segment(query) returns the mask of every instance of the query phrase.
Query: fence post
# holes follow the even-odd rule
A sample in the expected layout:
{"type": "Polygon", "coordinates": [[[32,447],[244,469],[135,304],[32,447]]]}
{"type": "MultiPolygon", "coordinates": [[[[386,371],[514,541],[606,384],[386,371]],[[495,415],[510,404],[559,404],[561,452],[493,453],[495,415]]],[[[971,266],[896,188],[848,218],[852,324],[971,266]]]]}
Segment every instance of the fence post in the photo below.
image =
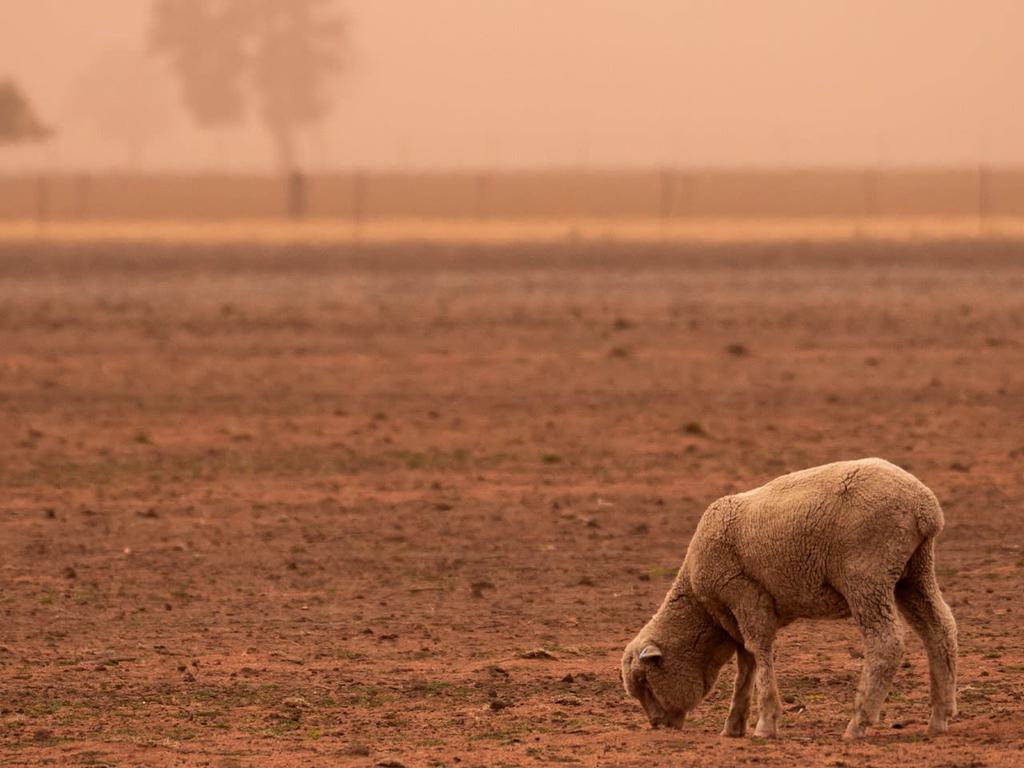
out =
{"type": "Polygon", "coordinates": [[[876,201],[876,179],[874,170],[867,166],[862,172],[861,187],[862,199],[861,224],[857,235],[862,238],[866,236],[868,227],[871,219],[875,213],[876,201]]]}
{"type": "Polygon", "coordinates": [[[291,219],[296,220],[302,219],[306,215],[307,201],[307,188],[306,179],[303,173],[298,170],[294,170],[289,173],[287,180],[288,215],[291,219]]]}
{"type": "Polygon", "coordinates": [[[989,170],[985,164],[979,164],[977,171],[977,228],[979,237],[984,236],[986,232],[988,219],[990,211],[990,179],[989,170]]]}
{"type": "Polygon", "coordinates": [[[45,225],[49,219],[50,209],[50,193],[48,179],[43,173],[36,177],[35,194],[35,211],[36,221],[39,226],[45,225]]]}
{"type": "Polygon", "coordinates": [[[351,212],[352,234],[353,241],[358,241],[362,222],[365,215],[365,181],[363,172],[360,170],[354,170],[352,177],[352,205],[351,212]]]}
{"type": "Polygon", "coordinates": [[[478,176],[476,182],[475,217],[478,219],[486,219],[488,215],[488,193],[490,185],[490,178],[488,172],[481,172],[478,176]]]}
{"type": "Polygon", "coordinates": [[[659,182],[660,197],[659,208],[660,218],[664,220],[670,219],[673,214],[674,193],[673,174],[671,168],[663,167],[660,172],[659,182]]]}
{"type": "Polygon", "coordinates": [[[76,213],[78,218],[85,219],[90,216],[91,178],[87,173],[80,173],[76,180],[76,213]]]}

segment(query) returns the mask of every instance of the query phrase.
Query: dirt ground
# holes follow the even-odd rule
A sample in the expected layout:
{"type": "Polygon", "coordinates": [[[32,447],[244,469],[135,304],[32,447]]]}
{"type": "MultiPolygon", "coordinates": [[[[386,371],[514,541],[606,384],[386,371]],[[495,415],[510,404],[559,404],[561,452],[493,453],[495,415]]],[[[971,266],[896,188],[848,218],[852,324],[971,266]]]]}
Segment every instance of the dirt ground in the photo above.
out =
{"type": "Polygon", "coordinates": [[[0,256],[0,764],[18,765],[364,766],[682,765],[1015,766],[1024,758],[1024,245],[985,243],[716,246],[539,245],[337,248],[4,244],[0,256]],[[850,622],[800,623],[784,631],[777,653],[786,713],[782,740],[720,739],[733,674],[730,666],[682,732],[652,730],[617,678],[621,649],[656,608],[678,567],[698,517],[710,500],[808,465],[870,455],[883,456],[915,472],[941,498],[948,522],[938,552],[939,578],[960,624],[960,715],[946,738],[927,739],[927,670],[920,642],[908,633],[907,659],[885,707],[885,725],[859,744],[841,742],[860,662],[860,642],[850,622]]]}

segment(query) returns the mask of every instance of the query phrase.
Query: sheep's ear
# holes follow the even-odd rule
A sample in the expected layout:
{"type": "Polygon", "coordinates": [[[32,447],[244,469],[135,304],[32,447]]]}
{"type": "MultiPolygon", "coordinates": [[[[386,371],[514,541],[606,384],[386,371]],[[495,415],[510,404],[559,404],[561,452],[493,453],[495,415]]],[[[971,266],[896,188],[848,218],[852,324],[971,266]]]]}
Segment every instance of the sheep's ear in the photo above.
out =
{"type": "Polygon", "coordinates": [[[653,663],[656,663],[660,661],[662,657],[662,652],[654,643],[647,643],[639,653],[638,658],[642,661],[653,663]]]}

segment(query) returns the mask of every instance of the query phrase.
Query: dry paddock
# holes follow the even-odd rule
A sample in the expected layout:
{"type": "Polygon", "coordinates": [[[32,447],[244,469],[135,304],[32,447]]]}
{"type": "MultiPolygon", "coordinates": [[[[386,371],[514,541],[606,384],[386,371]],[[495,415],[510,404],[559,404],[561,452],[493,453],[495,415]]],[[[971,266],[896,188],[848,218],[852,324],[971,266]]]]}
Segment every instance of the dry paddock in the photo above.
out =
{"type": "Polygon", "coordinates": [[[1007,242],[660,245],[595,244],[340,246],[66,243],[27,242],[0,245],[0,763],[7,765],[437,765],[742,765],[751,764],[1013,766],[1024,763],[1024,244],[1007,242]],[[948,515],[938,554],[940,581],[961,625],[961,715],[946,738],[926,738],[927,672],[920,643],[912,638],[880,729],[860,744],[840,742],[860,663],[858,639],[848,622],[797,624],[784,633],[777,655],[787,712],[781,741],[721,740],[731,668],[682,732],[652,731],[619,687],[619,650],[656,607],[679,564],[698,516],[709,500],[799,467],[867,454],[883,456],[913,471],[936,491],[948,515]]]}

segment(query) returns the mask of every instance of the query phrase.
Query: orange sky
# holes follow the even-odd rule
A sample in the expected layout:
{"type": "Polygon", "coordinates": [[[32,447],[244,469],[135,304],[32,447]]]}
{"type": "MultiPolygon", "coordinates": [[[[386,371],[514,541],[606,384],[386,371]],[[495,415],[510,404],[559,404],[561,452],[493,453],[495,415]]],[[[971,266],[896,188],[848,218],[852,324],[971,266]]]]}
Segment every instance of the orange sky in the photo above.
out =
{"type": "MultiPolygon", "coordinates": [[[[303,140],[302,156],[310,167],[386,167],[390,168],[684,165],[1024,164],[1024,2],[1016,0],[340,0],[352,19],[353,65],[338,86],[334,116],[303,140]]],[[[0,75],[12,75],[26,86],[44,117],[60,129],[59,139],[43,151],[0,150],[0,170],[43,162],[62,167],[115,168],[263,169],[273,164],[268,139],[257,122],[225,133],[193,129],[177,105],[174,87],[158,64],[132,66],[134,82],[90,100],[102,61],[129,62],[146,44],[148,0],[0,0],[0,75]],[[129,152],[95,113],[99,108],[119,122],[135,120],[141,106],[139,149],[129,152]]]]}

